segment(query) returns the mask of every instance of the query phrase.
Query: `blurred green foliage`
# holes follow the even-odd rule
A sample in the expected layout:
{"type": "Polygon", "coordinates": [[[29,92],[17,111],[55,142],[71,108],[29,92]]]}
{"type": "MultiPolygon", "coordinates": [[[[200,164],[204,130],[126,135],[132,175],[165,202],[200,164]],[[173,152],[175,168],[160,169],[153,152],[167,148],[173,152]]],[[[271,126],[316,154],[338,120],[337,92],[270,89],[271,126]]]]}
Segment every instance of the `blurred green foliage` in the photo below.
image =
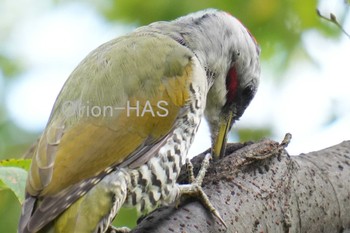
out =
{"type": "Polygon", "coordinates": [[[0,161],[0,217],[0,228],[1,232],[16,232],[15,229],[19,219],[20,207],[19,203],[23,203],[24,199],[24,191],[26,178],[28,169],[29,169],[31,160],[29,159],[9,159],[0,161]]]}
{"type": "Polygon", "coordinates": [[[20,206],[17,198],[13,192],[9,190],[0,190],[0,232],[7,233],[13,233],[17,232],[17,226],[19,219],[21,208],[20,206]]]}
{"type": "MultiPolygon", "coordinates": [[[[327,36],[335,38],[341,33],[338,28],[328,22],[321,21],[316,12],[318,1],[314,0],[283,0],[197,0],[193,1],[183,0],[150,0],[146,1],[136,0],[78,0],[74,1],[93,6],[107,19],[111,21],[120,21],[131,24],[142,25],[161,20],[170,20],[194,11],[207,8],[217,8],[227,11],[241,20],[256,38],[262,48],[262,59],[266,61],[274,60],[276,69],[281,71],[292,61],[293,53],[300,49],[303,32],[310,30],[316,30],[327,36]]],[[[2,51],[4,48],[0,45],[0,160],[6,158],[20,157],[37,137],[39,132],[27,132],[15,125],[7,115],[4,98],[5,89],[10,79],[14,79],[21,73],[26,71],[20,60],[2,51]]],[[[0,190],[0,232],[15,232],[20,212],[20,205],[14,194],[7,190],[0,190]]],[[[243,140],[259,139],[271,135],[271,128],[261,129],[240,129],[238,133],[243,140]]],[[[117,225],[128,225],[132,227],[135,223],[135,213],[123,211],[117,219],[117,225]]],[[[73,2],[74,0],[51,0],[53,6],[73,2]]],[[[9,33],[11,26],[7,25],[6,30],[0,37],[0,44],[9,33]]],[[[344,1],[344,14],[346,13],[346,6],[344,1]]],[[[336,16],[341,19],[345,15],[336,16]]]]}
{"type": "Polygon", "coordinates": [[[238,134],[241,141],[257,141],[261,139],[266,138],[267,136],[272,134],[272,130],[269,128],[241,128],[237,129],[237,134],[238,134]]]}
{"type": "Polygon", "coordinates": [[[15,167],[23,169],[27,171],[28,171],[30,167],[31,159],[6,159],[8,160],[4,160],[0,161],[0,167],[15,167]]]}
{"type": "MultiPolygon", "coordinates": [[[[0,122],[0,159],[17,158],[21,157],[28,148],[35,140],[38,134],[34,132],[29,132],[19,127],[11,121],[8,117],[6,121],[0,122]]],[[[0,108],[6,109],[4,105],[1,105],[0,108]]]]}
{"type": "Polygon", "coordinates": [[[250,30],[256,38],[262,48],[262,59],[268,59],[283,51],[286,55],[282,57],[281,64],[287,64],[288,56],[296,47],[300,46],[300,42],[303,31],[310,29],[316,29],[328,35],[333,36],[340,33],[335,28],[321,22],[319,17],[316,15],[317,1],[313,0],[306,1],[300,0],[286,0],[282,1],[278,0],[238,0],[234,1],[200,0],[195,1],[181,0],[174,1],[170,0],[151,0],[142,2],[138,0],[130,0],[126,1],[112,1],[99,7],[103,15],[112,20],[122,20],[126,22],[131,22],[143,25],[156,21],[163,20],[170,20],[188,13],[207,8],[216,8],[227,11],[242,21],[250,30]]]}
{"type": "Polygon", "coordinates": [[[6,78],[14,77],[18,74],[19,74],[22,69],[22,67],[18,59],[12,58],[6,55],[2,54],[1,55],[1,50],[0,53],[0,63],[1,71],[6,78]]]}
{"type": "Polygon", "coordinates": [[[137,221],[138,217],[137,216],[137,212],[135,208],[121,208],[116,218],[113,223],[114,226],[119,227],[127,226],[130,228],[132,228],[136,226],[137,221]]]}
{"type": "Polygon", "coordinates": [[[1,167],[0,165],[0,190],[5,190],[9,189],[10,190],[15,194],[18,200],[21,204],[23,203],[25,194],[24,190],[26,181],[27,173],[27,171],[21,168],[15,167],[1,167]]]}

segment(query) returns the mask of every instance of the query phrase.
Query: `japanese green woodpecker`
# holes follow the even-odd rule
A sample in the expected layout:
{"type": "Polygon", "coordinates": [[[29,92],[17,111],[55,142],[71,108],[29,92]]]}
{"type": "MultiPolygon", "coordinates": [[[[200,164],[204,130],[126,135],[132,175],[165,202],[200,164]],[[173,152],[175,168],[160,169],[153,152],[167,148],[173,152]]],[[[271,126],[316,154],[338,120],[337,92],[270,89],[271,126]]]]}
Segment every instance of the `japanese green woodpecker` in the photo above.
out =
{"type": "MultiPolygon", "coordinates": [[[[76,232],[105,232],[121,206],[134,206],[142,213],[152,210],[158,206],[172,203],[185,194],[204,193],[200,187],[202,176],[186,186],[175,183],[181,168],[186,162],[186,156],[195,136],[203,115],[209,123],[212,141],[212,154],[215,160],[224,154],[227,134],[235,121],[239,119],[254,96],[258,87],[260,72],[259,54],[260,50],[255,40],[249,32],[236,18],[222,11],[211,9],[190,14],[169,22],[156,22],[138,29],[124,36],[112,40],[102,45],[90,53],[71,74],[57,98],[47,125],[32,155],[32,162],[26,185],[26,199],[23,205],[18,231],[22,233],[47,232],[63,233],[76,232]]],[[[220,217],[213,206],[207,201],[208,207],[216,216],[220,217]]]]}

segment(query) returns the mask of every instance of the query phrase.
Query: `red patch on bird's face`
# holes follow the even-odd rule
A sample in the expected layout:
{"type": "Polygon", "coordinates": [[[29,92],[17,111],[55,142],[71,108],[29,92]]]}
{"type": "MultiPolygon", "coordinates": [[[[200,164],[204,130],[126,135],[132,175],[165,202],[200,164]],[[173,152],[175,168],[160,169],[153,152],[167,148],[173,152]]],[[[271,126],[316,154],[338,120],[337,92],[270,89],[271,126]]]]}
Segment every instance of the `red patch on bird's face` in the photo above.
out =
{"type": "Polygon", "coordinates": [[[226,78],[227,99],[226,103],[232,103],[236,95],[238,87],[238,81],[237,72],[235,67],[231,67],[226,78]]]}

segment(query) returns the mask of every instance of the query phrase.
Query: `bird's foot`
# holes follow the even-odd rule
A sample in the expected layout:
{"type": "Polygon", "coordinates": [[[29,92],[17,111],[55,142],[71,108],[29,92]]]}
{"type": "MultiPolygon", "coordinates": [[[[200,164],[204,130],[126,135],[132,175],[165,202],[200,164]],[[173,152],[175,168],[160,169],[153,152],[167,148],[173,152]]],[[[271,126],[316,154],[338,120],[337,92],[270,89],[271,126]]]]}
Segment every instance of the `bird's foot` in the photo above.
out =
{"type": "Polygon", "coordinates": [[[203,206],[211,212],[214,216],[218,218],[221,223],[226,227],[228,227],[227,226],[217,210],[212,204],[209,199],[208,197],[203,190],[201,186],[207,170],[209,166],[210,162],[208,161],[211,159],[211,155],[212,154],[208,153],[203,160],[199,171],[197,177],[194,176],[193,167],[192,162],[188,159],[186,162],[187,167],[189,174],[189,180],[190,184],[181,185],[179,186],[180,190],[180,197],[184,195],[192,196],[198,198],[201,202],[203,206]]]}

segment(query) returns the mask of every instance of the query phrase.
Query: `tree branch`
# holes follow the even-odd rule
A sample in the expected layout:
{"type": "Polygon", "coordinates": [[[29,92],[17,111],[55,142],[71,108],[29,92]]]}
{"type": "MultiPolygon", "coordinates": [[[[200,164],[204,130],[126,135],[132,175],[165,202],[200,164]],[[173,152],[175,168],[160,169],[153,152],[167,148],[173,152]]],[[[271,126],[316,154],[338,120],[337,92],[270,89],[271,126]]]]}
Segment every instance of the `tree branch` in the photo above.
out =
{"type": "MultiPolygon", "coordinates": [[[[284,148],[287,143],[282,144],[269,140],[264,140],[256,143],[230,144],[227,149],[228,155],[219,161],[212,162],[204,181],[203,188],[213,204],[217,208],[228,227],[227,231],[195,198],[188,199],[177,209],[173,206],[159,208],[144,218],[140,220],[138,226],[132,232],[136,233],[195,232],[326,232],[341,232],[350,227],[350,141],[346,141],[335,146],[319,151],[290,157],[284,148]]],[[[199,167],[204,153],[192,159],[196,171],[199,167]]],[[[180,178],[180,183],[187,179],[183,174],[180,178]]]]}

